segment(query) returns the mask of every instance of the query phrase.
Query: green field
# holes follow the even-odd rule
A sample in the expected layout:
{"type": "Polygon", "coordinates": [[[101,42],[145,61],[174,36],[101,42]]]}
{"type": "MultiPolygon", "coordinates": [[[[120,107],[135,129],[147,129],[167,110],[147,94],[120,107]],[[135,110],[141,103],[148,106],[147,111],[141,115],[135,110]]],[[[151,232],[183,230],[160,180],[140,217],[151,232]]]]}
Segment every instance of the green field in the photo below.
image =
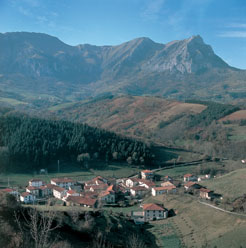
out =
{"type": "Polygon", "coordinates": [[[163,201],[164,204],[168,209],[172,209],[176,212],[176,216],[160,221],[153,222],[154,229],[152,230],[159,242],[163,242],[163,247],[208,247],[215,248],[213,247],[223,248],[240,247],[245,247],[246,217],[238,217],[211,208],[198,203],[196,197],[192,197],[187,194],[184,195],[180,194],[175,195],[167,195],[163,200],[163,196],[155,197],[163,201]],[[170,233],[170,227],[173,227],[174,230],[170,233]],[[158,232],[158,230],[162,230],[162,232],[158,232]],[[168,244],[172,241],[172,245],[168,244]],[[158,225],[162,225],[159,228],[158,225]],[[168,224],[169,228],[167,228],[168,224]]]}
{"type": "Polygon", "coordinates": [[[244,169],[238,169],[222,176],[206,181],[202,182],[202,186],[203,185],[210,189],[215,191],[217,193],[223,194],[222,195],[233,199],[243,195],[244,194],[246,194],[246,168],[242,168],[244,169]]]}
{"type": "Polygon", "coordinates": [[[46,183],[50,182],[51,177],[52,178],[61,177],[68,177],[79,181],[83,181],[88,180],[96,176],[111,177],[119,178],[122,177],[127,177],[137,173],[141,170],[140,169],[133,167],[126,166],[120,165],[109,165],[104,169],[91,169],[87,171],[83,170],[79,170],[71,172],[55,173],[48,173],[47,175],[27,174],[0,174],[0,187],[7,187],[9,182],[9,186],[12,187],[18,186],[19,187],[25,187],[28,183],[29,180],[33,178],[37,178],[41,179],[46,183]]]}
{"type": "Polygon", "coordinates": [[[180,177],[178,178],[184,177],[182,176],[188,173],[194,173],[196,171],[197,167],[197,165],[192,165],[190,166],[186,166],[173,168],[169,169],[165,169],[157,172],[156,174],[163,176],[167,176],[167,175],[171,177],[180,177]]]}

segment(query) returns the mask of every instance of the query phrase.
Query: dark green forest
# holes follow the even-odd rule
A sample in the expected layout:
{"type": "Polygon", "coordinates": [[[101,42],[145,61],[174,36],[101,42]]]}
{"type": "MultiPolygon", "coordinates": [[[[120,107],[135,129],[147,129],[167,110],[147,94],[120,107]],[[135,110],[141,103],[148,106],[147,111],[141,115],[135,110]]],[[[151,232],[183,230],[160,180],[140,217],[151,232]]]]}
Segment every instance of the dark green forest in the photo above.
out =
{"type": "Polygon", "coordinates": [[[211,124],[213,120],[218,120],[223,117],[241,109],[237,106],[236,106],[228,104],[222,104],[215,102],[211,102],[196,100],[188,100],[185,102],[189,103],[202,104],[207,106],[207,108],[200,113],[195,115],[191,116],[190,120],[188,124],[188,127],[202,126],[207,126],[211,124]]]}
{"type": "MultiPolygon", "coordinates": [[[[43,167],[47,168],[47,165],[53,161],[63,159],[67,161],[79,161],[82,167],[90,160],[102,160],[106,162],[111,160],[120,161],[126,161],[131,164],[141,164],[150,163],[153,156],[149,147],[143,143],[135,140],[123,137],[107,131],[89,126],[85,124],[81,124],[64,121],[60,121],[48,120],[17,115],[5,116],[0,117],[0,141],[1,153],[6,153],[10,164],[12,164],[12,168],[14,164],[21,163],[25,164],[25,169],[37,169],[43,167]]],[[[3,168],[7,170],[9,168],[3,168]]]]}

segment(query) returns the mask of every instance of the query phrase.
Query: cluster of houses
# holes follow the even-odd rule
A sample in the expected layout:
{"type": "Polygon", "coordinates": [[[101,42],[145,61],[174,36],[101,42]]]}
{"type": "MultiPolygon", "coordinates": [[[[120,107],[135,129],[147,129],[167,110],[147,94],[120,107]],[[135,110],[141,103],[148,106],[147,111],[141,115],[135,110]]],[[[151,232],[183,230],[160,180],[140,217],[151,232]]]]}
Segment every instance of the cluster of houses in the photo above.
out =
{"type": "Polygon", "coordinates": [[[184,176],[184,187],[187,192],[196,193],[198,192],[200,197],[200,198],[210,200],[217,198],[218,198],[222,199],[222,195],[218,194],[211,190],[210,190],[203,186],[198,183],[199,181],[210,179],[210,175],[206,175],[202,177],[197,177],[191,174],[187,174],[185,175],[184,176]]]}
{"type": "MultiPolygon", "coordinates": [[[[139,200],[151,195],[155,197],[160,195],[169,194],[175,194],[182,183],[182,182],[175,180],[168,176],[164,177],[162,181],[157,184],[154,180],[155,174],[150,170],[142,170],[140,178],[135,177],[116,179],[108,179],[98,176],[88,181],[75,181],[69,178],[52,178],[48,184],[39,179],[31,179],[28,184],[24,192],[20,193],[16,190],[8,188],[1,191],[14,195],[21,202],[26,204],[35,203],[39,201],[45,201],[49,199],[54,198],[61,200],[65,206],[79,206],[95,208],[105,205],[116,205],[119,201],[133,199],[137,199],[139,200]]],[[[167,218],[168,214],[168,210],[162,205],[151,203],[149,204],[141,204],[141,210],[131,212],[131,218],[137,223],[146,222],[150,220],[155,220],[167,218]]],[[[211,200],[216,194],[212,191],[198,184],[199,178],[191,174],[186,174],[184,176],[183,185],[186,192],[191,192],[195,190],[200,192],[200,197],[202,198],[211,200]]],[[[205,175],[201,180],[210,179],[209,175],[205,175]]]]}

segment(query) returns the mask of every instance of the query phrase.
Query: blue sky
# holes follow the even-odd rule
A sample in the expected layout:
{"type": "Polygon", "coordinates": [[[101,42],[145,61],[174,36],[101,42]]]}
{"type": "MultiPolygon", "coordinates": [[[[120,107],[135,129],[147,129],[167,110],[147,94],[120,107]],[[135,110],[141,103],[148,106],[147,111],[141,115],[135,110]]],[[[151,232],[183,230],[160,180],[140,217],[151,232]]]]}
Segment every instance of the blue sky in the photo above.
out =
{"type": "Polygon", "coordinates": [[[203,38],[205,42],[211,45],[216,53],[231,65],[239,68],[246,69],[246,0],[0,0],[0,32],[24,31],[39,32],[46,33],[57,37],[66,43],[72,45],[87,43],[97,45],[114,45],[119,44],[137,37],[148,37],[157,42],[166,43],[170,41],[183,39],[193,35],[200,34],[203,38]]]}

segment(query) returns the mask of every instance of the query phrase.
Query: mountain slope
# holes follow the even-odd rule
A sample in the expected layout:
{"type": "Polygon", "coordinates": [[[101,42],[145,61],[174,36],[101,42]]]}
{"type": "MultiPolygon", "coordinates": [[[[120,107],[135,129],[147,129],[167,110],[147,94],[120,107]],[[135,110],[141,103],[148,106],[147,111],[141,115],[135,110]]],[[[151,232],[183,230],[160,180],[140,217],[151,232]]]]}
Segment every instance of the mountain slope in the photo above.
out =
{"type": "Polygon", "coordinates": [[[216,102],[197,101],[181,102],[173,100],[167,100],[159,97],[127,96],[115,97],[110,96],[90,100],[82,101],[68,105],[60,105],[50,108],[50,112],[45,111],[44,115],[52,118],[67,119],[67,120],[86,123],[92,126],[108,130],[131,137],[157,144],[172,147],[178,147],[203,153],[212,156],[224,157],[237,159],[243,157],[246,147],[245,125],[242,114],[240,119],[231,119],[230,117],[244,111],[233,105],[214,103],[216,102]]]}
{"type": "Polygon", "coordinates": [[[184,126],[179,125],[178,131],[175,127],[173,132],[168,126],[170,124],[178,124],[186,121],[189,116],[198,114],[204,110],[206,106],[201,104],[185,103],[172,100],[166,100],[162,98],[153,97],[131,96],[111,97],[109,96],[98,100],[86,101],[75,103],[70,106],[61,107],[57,106],[50,109],[51,113],[51,116],[57,116],[63,119],[72,120],[78,122],[86,123],[90,125],[133,137],[146,139],[152,141],[165,143],[169,142],[168,138],[182,134],[184,126]]]}
{"type": "Polygon", "coordinates": [[[116,46],[95,46],[87,44],[75,46],[69,46],[55,37],[38,33],[17,32],[0,34],[0,90],[17,93],[24,97],[23,102],[30,102],[30,94],[41,98],[40,94],[58,97],[62,101],[77,100],[108,93],[118,94],[123,93],[139,95],[145,94],[156,95],[179,99],[194,98],[213,99],[225,101],[244,97],[246,71],[231,67],[215,54],[210,46],[204,43],[200,36],[193,36],[187,39],[163,44],[156,43],[148,38],[138,38],[116,46]]]}

